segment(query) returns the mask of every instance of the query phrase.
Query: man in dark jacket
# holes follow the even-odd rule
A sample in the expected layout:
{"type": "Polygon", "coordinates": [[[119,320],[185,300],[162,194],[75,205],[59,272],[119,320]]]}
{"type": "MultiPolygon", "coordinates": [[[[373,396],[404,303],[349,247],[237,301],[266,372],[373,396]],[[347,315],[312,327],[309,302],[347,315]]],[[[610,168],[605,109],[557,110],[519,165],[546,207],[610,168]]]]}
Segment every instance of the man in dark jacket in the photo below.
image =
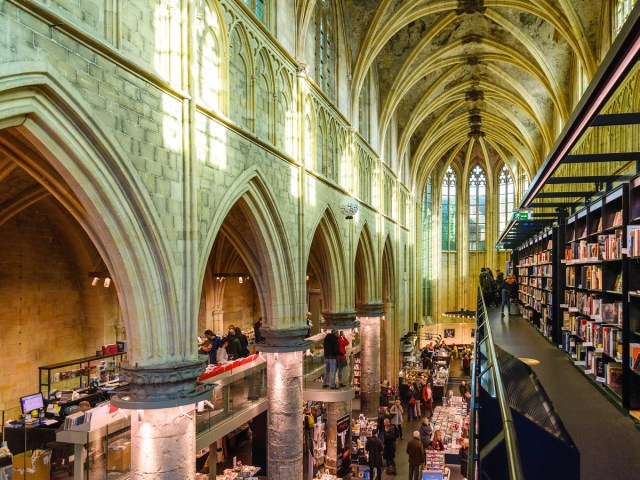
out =
{"type": "Polygon", "coordinates": [[[383,444],[378,436],[373,435],[367,438],[365,449],[368,453],[369,457],[368,456],[370,471],[370,478],[374,480],[382,480],[383,456],[383,444]]]}
{"type": "Polygon", "coordinates": [[[259,343],[262,342],[263,338],[260,330],[262,326],[262,321],[263,321],[262,317],[259,317],[258,322],[257,320],[254,324],[255,343],[259,343]]]}
{"type": "Polygon", "coordinates": [[[327,388],[329,382],[332,389],[338,389],[335,381],[337,364],[336,362],[336,358],[339,354],[339,344],[337,334],[336,336],[337,330],[335,328],[326,334],[323,342],[325,366],[325,373],[322,388],[327,388]]]}
{"type": "Polygon", "coordinates": [[[409,457],[409,480],[419,480],[420,476],[421,466],[425,461],[425,455],[424,448],[420,440],[420,431],[413,431],[413,439],[408,442],[406,450],[409,457]]]}
{"type": "Polygon", "coordinates": [[[227,337],[228,341],[228,345],[226,349],[230,360],[235,360],[241,357],[240,352],[241,354],[241,343],[239,339],[235,334],[235,329],[232,325],[228,329],[228,333],[227,337]]]}

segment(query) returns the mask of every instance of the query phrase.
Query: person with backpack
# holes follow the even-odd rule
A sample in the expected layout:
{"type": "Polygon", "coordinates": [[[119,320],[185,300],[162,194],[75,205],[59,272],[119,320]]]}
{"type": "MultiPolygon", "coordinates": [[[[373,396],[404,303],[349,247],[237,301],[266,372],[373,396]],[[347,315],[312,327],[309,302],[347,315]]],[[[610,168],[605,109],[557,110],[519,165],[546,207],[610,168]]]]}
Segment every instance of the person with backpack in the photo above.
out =
{"type": "Polygon", "coordinates": [[[487,307],[491,305],[492,301],[492,295],[493,287],[492,289],[493,280],[488,271],[486,267],[482,267],[479,279],[479,282],[485,304],[487,307]]]}

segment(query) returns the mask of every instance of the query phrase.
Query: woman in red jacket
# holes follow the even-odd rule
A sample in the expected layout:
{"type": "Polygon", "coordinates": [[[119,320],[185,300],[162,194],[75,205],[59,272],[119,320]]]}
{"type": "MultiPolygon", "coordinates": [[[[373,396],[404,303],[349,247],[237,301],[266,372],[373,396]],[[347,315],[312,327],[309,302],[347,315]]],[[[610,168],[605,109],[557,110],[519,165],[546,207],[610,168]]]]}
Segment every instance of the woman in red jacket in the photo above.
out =
{"type": "Polygon", "coordinates": [[[431,384],[429,380],[423,388],[422,393],[423,412],[426,417],[427,408],[430,413],[430,418],[433,414],[433,394],[431,384]]]}
{"type": "Polygon", "coordinates": [[[338,337],[339,349],[339,353],[336,357],[337,366],[338,370],[338,375],[339,387],[344,387],[345,385],[342,379],[342,372],[347,363],[346,358],[346,347],[349,343],[348,339],[345,336],[343,331],[341,331],[338,337]]]}

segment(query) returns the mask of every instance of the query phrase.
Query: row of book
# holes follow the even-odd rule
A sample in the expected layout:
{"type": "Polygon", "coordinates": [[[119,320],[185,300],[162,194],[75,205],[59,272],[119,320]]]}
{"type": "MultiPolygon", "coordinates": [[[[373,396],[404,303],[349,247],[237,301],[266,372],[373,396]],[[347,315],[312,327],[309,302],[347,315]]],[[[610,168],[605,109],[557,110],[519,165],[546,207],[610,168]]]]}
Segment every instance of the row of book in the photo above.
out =
{"type": "MultiPolygon", "coordinates": [[[[602,299],[597,294],[582,294],[586,299],[580,301],[576,299],[576,303],[572,305],[571,303],[565,304],[564,307],[569,309],[563,312],[563,329],[572,330],[571,325],[577,315],[587,315],[593,320],[600,323],[605,323],[611,325],[621,325],[623,318],[623,305],[621,301],[609,303],[602,303],[602,299]]],[[[578,297],[574,293],[573,297],[578,297]]],[[[569,302],[572,302],[570,297],[569,302]]]]}
{"type": "Polygon", "coordinates": [[[605,230],[607,230],[623,226],[623,214],[622,209],[614,212],[610,212],[605,215],[604,222],[602,216],[598,217],[597,224],[595,220],[590,221],[591,229],[589,229],[586,222],[580,225],[575,227],[571,240],[573,240],[587,237],[589,235],[594,235],[603,231],[603,224],[605,230]]]}
{"type": "Polygon", "coordinates": [[[526,279],[526,284],[535,288],[552,290],[552,279],[545,277],[530,277],[526,279]]]}
{"type": "Polygon", "coordinates": [[[596,381],[606,384],[614,391],[619,394],[622,384],[622,363],[612,360],[596,350],[592,348],[585,342],[580,341],[580,339],[568,332],[563,332],[562,339],[562,347],[571,357],[576,365],[580,365],[585,367],[585,374],[594,375],[596,381]]]}
{"type": "Polygon", "coordinates": [[[618,229],[612,234],[598,236],[598,258],[601,260],[613,260],[622,258],[623,248],[623,229],[618,229]]]}
{"type": "Polygon", "coordinates": [[[590,347],[594,349],[596,353],[603,353],[615,360],[622,361],[623,345],[622,331],[618,326],[612,325],[607,325],[582,316],[575,318],[568,327],[567,332],[576,337],[577,342],[583,343],[583,347],[590,347]]]}

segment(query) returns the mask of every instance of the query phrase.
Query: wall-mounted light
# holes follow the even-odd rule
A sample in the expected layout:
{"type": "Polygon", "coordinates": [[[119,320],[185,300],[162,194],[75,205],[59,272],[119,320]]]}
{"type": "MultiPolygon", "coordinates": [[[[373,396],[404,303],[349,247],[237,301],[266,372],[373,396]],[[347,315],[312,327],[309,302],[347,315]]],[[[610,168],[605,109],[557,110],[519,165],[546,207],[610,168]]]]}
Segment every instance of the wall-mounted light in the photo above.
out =
{"type": "Polygon", "coordinates": [[[107,288],[110,286],[111,280],[109,277],[106,277],[103,284],[104,287],[107,288]]]}
{"type": "Polygon", "coordinates": [[[239,284],[242,284],[243,282],[243,277],[241,276],[239,277],[238,278],[239,284]]]}

